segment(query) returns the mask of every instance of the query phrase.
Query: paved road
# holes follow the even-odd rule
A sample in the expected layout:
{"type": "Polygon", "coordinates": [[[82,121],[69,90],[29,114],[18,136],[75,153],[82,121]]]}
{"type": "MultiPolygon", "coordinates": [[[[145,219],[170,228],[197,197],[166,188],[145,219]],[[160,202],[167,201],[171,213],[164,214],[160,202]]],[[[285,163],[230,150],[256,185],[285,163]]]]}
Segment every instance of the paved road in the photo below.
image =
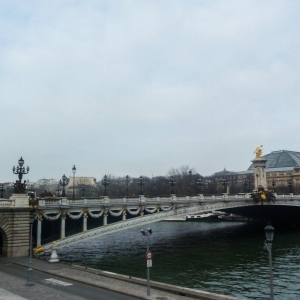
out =
{"type": "MultiPolygon", "coordinates": [[[[33,280],[36,284],[32,287],[26,286],[27,276],[27,268],[0,259],[0,299],[8,299],[4,292],[7,291],[26,299],[34,300],[41,299],[55,299],[78,300],[88,299],[107,300],[136,300],[141,298],[132,297],[97,287],[78,282],[48,274],[35,270],[33,272],[33,280]],[[5,298],[1,297],[2,294],[5,298]]],[[[11,297],[11,299],[21,299],[19,298],[15,298],[11,297]]]]}

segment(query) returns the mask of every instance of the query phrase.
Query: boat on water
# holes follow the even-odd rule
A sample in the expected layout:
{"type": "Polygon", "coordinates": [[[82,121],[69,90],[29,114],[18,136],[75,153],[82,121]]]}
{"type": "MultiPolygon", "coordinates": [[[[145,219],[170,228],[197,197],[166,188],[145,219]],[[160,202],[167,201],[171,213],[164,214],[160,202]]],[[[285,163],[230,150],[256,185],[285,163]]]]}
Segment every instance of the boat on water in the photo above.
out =
{"type": "Polygon", "coordinates": [[[187,215],[186,217],[186,221],[220,221],[219,217],[224,215],[225,214],[224,212],[216,211],[210,211],[212,212],[201,213],[203,214],[187,215]]]}
{"type": "Polygon", "coordinates": [[[171,217],[163,220],[166,221],[179,222],[186,221],[186,216],[175,216],[171,217]]]}
{"type": "Polygon", "coordinates": [[[186,221],[201,221],[199,220],[204,221],[202,220],[209,218],[213,218],[215,219],[219,216],[216,216],[212,213],[202,213],[204,214],[191,215],[187,215],[186,217],[186,221]]]}

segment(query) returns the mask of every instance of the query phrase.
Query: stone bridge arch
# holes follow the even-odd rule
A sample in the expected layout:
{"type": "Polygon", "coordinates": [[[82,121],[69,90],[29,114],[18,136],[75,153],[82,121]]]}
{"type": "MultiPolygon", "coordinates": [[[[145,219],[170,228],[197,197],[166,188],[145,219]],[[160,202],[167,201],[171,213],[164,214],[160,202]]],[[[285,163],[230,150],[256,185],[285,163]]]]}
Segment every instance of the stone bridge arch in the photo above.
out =
{"type": "Polygon", "coordinates": [[[1,228],[0,229],[0,256],[7,256],[8,240],[6,232],[1,228]]]}
{"type": "Polygon", "coordinates": [[[25,211],[5,210],[3,209],[0,213],[0,251],[1,255],[7,257],[28,256],[29,242],[29,210],[25,211]]]}

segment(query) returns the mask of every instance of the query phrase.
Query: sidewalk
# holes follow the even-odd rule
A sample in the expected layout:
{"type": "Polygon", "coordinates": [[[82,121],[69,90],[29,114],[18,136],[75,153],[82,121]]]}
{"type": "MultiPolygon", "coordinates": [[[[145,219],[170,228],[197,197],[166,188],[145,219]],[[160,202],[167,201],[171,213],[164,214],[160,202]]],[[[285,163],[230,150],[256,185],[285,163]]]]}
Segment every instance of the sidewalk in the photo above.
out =
{"type": "MultiPolygon", "coordinates": [[[[62,263],[49,263],[46,261],[38,259],[33,259],[33,269],[57,276],[70,279],[87,284],[107,289],[143,299],[156,300],[189,300],[193,299],[210,300],[237,300],[237,298],[200,291],[152,281],[150,282],[151,288],[151,296],[146,296],[146,280],[142,279],[94,269],[84,267],[76,265],[70,265],[62,263]]],[[[28,266],[28,257],[22,257],[20,258],[7,258],[7,260],[19,265],[28,266]]]]}

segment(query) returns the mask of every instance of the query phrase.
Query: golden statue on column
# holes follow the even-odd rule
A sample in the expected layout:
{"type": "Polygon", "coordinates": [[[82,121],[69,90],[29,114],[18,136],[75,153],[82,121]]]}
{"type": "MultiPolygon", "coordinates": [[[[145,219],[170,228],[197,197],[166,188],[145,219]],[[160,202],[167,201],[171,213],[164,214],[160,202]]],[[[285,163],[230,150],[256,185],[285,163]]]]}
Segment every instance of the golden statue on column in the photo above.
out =
{"type": "Polygon", "coordinates": [[[254,152],[256,155],[255,159],[260,159],[264,157],[262,157],[263,145],[260,146],[258,146],[254,151],[254,152]]]}

